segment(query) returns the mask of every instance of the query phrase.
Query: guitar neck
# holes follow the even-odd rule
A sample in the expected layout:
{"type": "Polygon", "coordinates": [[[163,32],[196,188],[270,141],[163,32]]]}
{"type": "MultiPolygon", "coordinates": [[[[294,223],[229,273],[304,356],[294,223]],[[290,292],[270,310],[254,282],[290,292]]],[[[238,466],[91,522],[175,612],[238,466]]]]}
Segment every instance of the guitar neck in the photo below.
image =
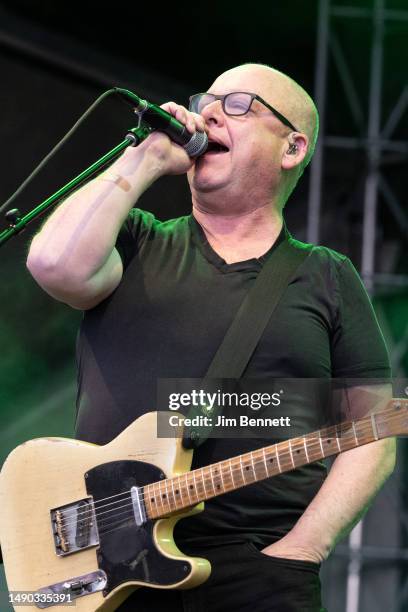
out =
{"type": "Polygon", "coordinates": [[[408,399],[390,401],[384,411],[358,420],[345,422],[275,444],[200,468],[175,477],[156,482],[144,487],[144,498],[147,515],[152,519],[167,516],[206,500],[268,478],[381,439],[407,432],[408,428],[407,417],[408,399]]]}

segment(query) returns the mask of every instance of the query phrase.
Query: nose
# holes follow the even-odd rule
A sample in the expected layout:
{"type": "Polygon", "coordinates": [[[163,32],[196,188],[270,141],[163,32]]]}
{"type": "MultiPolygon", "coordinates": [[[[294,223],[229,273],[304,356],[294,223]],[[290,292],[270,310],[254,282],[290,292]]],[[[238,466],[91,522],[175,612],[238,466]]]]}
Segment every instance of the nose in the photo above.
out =
{"type": "Polygon", "coordinates": [[[214,101],[206,105],[201,112],[201,114],[207,124],[212,124],[223,125],[225,118],[225,114],[222,107],[222,100],[214,100],[214,101]]]}

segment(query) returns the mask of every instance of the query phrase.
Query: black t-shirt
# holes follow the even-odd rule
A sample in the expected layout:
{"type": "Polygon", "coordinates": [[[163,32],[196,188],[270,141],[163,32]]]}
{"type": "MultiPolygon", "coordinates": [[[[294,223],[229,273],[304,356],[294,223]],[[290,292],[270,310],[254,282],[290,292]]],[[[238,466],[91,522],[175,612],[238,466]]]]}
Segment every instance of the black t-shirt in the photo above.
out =
{"type": "MultiPolygon", "coordinates": [[[[77,438],[99,444],[107,443],[143,413],[156,410],[157,378],[200,378],[204,376],[246,293],[250,289],[265,261],[284,237],[285,228],[272,248],[260,258],[228,264],[211,248],[201,227],[192,215],[161,223],[149,212],[132,209],[118,237],[117,247],[124,263],[124,275],[117,289],[104,301],[84,314],[77,345],[78,371],[77,438]]],[[[311,254],[299,267],[273,314],[245,372],[245,378],[270,378],[328,379],[336,377],[385,378],[390,376],[389,362],[384,342],[367,295],[355,269],[346,257],[325,247],[313,247],[311,254]]],[[[318,491],[326,475],[324,463],[318,462],[223,495],[207,502],[204,513],[180,521],[174,530],[178,544],[206,541],[213,537],[228,540],[249,538],[264,546],[281,537],[290,530],[318,491]]],[[[193,469],[272,443],[256,439],[210,439],[194,452],[193,469]]],[[[319,428],[322,419],[316,407],[298,404],[294,409],[305,432],[319,428]]]]}

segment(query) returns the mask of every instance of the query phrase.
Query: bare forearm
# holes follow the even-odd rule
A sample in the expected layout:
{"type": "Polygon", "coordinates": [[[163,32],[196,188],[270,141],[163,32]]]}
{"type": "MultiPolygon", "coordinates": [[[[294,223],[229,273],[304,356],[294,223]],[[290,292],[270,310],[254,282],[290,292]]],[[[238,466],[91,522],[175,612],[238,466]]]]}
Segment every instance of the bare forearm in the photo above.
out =
{"type": "Polygon", "coordinates": [[[143,151],[128,150],[106,171],[109,176],[109,180],[94,179],[73,194],[62,203],[49,218],[32,242],[27,263],[30,270],[45,277],[55,274],[62,278],[81,281],[91,277],[103,265],[113,249],[119,230],[129,211],[141,195],[156,178],[156,170],[154,162],[143,151]],[[116,174],[119,178],[115,181],[116,174]]]}
{"type": "Polygon", "coordinates": [[[366,511],[377,493],[394,468],[395,462],[395,439],[389,438],[348,451],[338,456],[334,462],[326,480],[315,497],[290,533],[290,539],[302,549],[311,549],[320,560],[325,559],[339,540],[345,537],[366,511]]]}
{"type": "MultiPolygon", "coordinates": [[[[93,308],[114,291],[122,279],[123,267],[121,258],[114,246],[121,226],[142,193],[160,176],[168,174],[184,174],[191,168],[194,162],[182,147],[172,142],[166,135],[156,131],[134,149],[129,147],[121,157],[107,170],[108,180],[95,179],[73,194],[53,213],[32,242],[27,261],[27,267],[40,286],[53,297],[76,308],[84,309],[93,308]]],[[[205,123],[201,115],[189,112],[182,106],[169,102],[161,107],[186,125],[191,134],[197,129],[206,130],[205,123]]]]}

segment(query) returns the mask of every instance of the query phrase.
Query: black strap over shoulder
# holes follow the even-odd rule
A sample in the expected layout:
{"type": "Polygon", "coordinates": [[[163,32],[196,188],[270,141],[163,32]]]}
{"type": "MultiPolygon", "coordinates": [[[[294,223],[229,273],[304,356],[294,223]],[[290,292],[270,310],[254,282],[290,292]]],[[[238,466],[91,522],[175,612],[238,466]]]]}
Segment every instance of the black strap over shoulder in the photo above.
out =
{"type": "MultiPolygon", "coordinates": [[[[267,260],[259,274],[253,286],[244,298],[232,323],[229,328],[208,369],[203,384],[208,379],[238,379],[242,376],[268,322],[294,274],[303,261],[307,258],[313,248],[308,245],[302,245],[287,235],[267,260]]],[[[208,437],[213,427],[184,427],[183,447],[190,449],[199,447],[208,437]]],[[[198,406],[189,413],[188,418],[201,414],[202,407],[198,406]]]]}

